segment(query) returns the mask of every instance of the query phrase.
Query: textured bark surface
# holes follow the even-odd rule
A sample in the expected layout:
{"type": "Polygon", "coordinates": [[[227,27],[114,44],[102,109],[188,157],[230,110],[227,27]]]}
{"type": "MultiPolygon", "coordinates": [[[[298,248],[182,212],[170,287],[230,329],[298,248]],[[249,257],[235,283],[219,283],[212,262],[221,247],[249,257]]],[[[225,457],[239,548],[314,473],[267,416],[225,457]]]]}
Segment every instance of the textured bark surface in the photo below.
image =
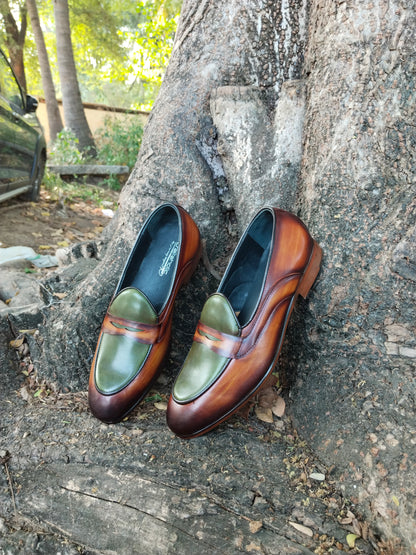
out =
{"type": "MultiPolygon", "coordinates": [[[[311,1],[307,18],[306,3],[257,0],[222,2],[185,1],[173,56],[158,100],[147,125],[138,162],[121,196],[118,216],[106,230],[101,243],[74,247],[68,258],[82,261],[65,267],[42,284],[42,307],[8,315],[12,330],[37,329],[25,335],[38,376],[59,389],[79,391],[41,405],[16,401],[16,413],[4,404],[2,447],[13,455],[8,464],[16,491],[15,521],[6,473],[1,498],[6,546],[19,540],[31,542],[38,522],[43,533],[53,531],[50,542],[58,542],[57,530],[76,545],[106,553],[114,552],[116,541],[124,542],[118,552],[131,552],[133,539],[123,532],[127,520],[134,519],[139,551],[153,552],[155,537],[162,547],[159,552],[188,552],[199,548],[214,552],[317,553],[347,549],[346,536],[350,532],[362,537],[351,552],[416,553],[414,395],[415,330],[414,326],[415,266],[414,99],[414,8],[381,0],[375,3],[311,1]],[[197,221],[206,244],[204,260],[177,303],[171,357],[156,391],[165,397],[188,349],[204,298],[215,289],[230,250],[253,213],[266,202],[298,213],[325,250],[322,271],[309,298],[296,306],[278,366],[295,427],[288,418],[264,424],[251,415],[245,423],[238,416],[207,436],[188,443],[176,439],[166,429],[163,412],[142,405],[127,421],[109,428],[93,420],[84,407],[86,383],[99,326],[127,254],[146,215],[164,199],[182,204],[197,221]],[[257,491],[258,481],[266,487],[247,504],[247,489],[257,491]],[[105,509],[114,517],[111,538],[105,509]],[[83,520],[87,505],[95,518],[83,520]],[[312,487],[311,475],[319,476],[317,488],[312,487]],[[27,524],[19,535],[19,518],[27,524]],[[95,524],[93,540],[87,540],[95,524]]],[[[18,379],[11,368],[7,373],[11,408],[18,379]]],[[[9,331],[4,321],[1,330],[5,346],[9,331]]]]}
{"type": "Polygon", "coordinates": [[[416,514],[414,482],[408,480],[415,470],[416,450],[415,423],[415,365],[416,359],[415,316],[415,261],[414,240],[416,219],[415,96],[415,6],[404,2],[379,2],[363,7],[350,1],[335,5],[313,2],[310,14],[309,40],[304,69],[307,79],[307,106],[304,128],[304,146],[301,186],[297,192],[302,214],[323,247],[325,258],[321,277],[309,304],[309,314],[305,322],[306,334],[291,394],[296,425],[322,459],[334,465],[343,489],[367,509],[369,516],[388,537],[406,538],[406,550],[416,549],[416,514]]]}

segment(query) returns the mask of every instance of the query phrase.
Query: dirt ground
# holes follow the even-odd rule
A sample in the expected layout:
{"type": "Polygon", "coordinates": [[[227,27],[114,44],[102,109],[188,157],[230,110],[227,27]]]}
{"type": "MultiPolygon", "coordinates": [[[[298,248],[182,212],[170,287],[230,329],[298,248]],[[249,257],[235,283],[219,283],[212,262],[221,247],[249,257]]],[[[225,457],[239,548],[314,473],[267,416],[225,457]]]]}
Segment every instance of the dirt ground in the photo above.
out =
{"type": "Polygon", "coordinates": [[[106,211],[116,210],[118,193],[107,189],[103,189],[91,199],[85,200],[72,196],[55,195],[45,190],[41,191],[39,202],[26,202],[18,197],[0,205],[0,249],[15,246],[30,246],[39,254],[54,254],[58,248],[68,246],[75,243],[93,239],[100,234],[109,221],[106,211]]]}

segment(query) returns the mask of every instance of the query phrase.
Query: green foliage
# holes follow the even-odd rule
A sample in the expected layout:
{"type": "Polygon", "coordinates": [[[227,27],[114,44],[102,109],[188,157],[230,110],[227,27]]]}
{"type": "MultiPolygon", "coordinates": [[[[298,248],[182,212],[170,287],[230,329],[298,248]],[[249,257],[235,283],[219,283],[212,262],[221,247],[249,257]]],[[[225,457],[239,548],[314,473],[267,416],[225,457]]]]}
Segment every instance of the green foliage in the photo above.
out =
{"type": "MultiPolygon", "coordinates": [[[[115,2],[108,0],[72,0],[69,6],[72,39],[79,83],[83,101],[99,103],[129,108],[150,109],[156,97],[171,53],[182,0],[119,0],[115,2]]],[[[58,98],[60,95],[60,84],[57,66],[53,1],[41,2],[37,3],[58,98]]],[[[36,50],[29,25],[25,48],[26,75],[29,89],[32,94],[43,95],[36,50]]]]}
{"type": "Polygon", "coordinates": [[[111,191],[100,186],[93,186],[89,184],[81,183],[76,181],[66,182],[58,175],[53,173],[46,169],[43,181],[43,186],[49,193],[51,200],[67,203],[75,202],[79,200],[91,202],[100,207],[110,207],[114,210],[118,207],[114,198],[109,194],[115,195],[111,191]]]}
{"type": "Polygon", "coordinates": [[[129,44],[128,64],[125,70],[125,77],[126,81],[133,84],[139,82],[144,92],[145,97],[150,95],[147,103],[134,102],[133,107],[139,109],[150,109],[163,79],[173,47],[175,34],[182,1],[178,0],[138,0],[137,9],[140,19],[135,32],[128,30],[118,31],[124,43],[129,44]]]}
{"type": "Polygon", "coordinates": [[[170,18],[164,4],[158,7],[155,3],[145,1],[138,2],[138,8],[143,18],[142,22],[138,26],[135,43],[136,53],[136,62],[139,67],[139,74],[142,80],[161,84],[165,69],[168,63],[171,54],[179,13],[170,18]]]}
{"type": "Polygon", "coordinates": [[[53,144],[48,157],[53,164],[58,165],[66,165],[81,164],[85,163],[85,155],[80,152],[79,147],[79,142],[73,131],[65,127],[57,136],[53,144]]]}
{"type": "MultiPolygon", "coordinates": [[[[141,143],[143,132],[143,124],[132,117],[130,120],[121,119],[113,120],[109,118],[104,121],[104,127],[98,131],[95,138],[97,151],[97,157],[93,159],[79,150],[79,142],[72,131],[66,128],[59,133],[51,148],[48,156],[51,163],[55,165],[75,165],[88,163],[110,165],[126,165],[131,170],[136,162],[141,143]]],[[[62,187],[62,180],[57,176],[49,172],[45,177],[45,185],[50,189],[56,186],[62,187]]],[[[115,190],[120,190],[120,184],[117,176],[109,176],[102,183],[115,190]]]]}
{"type": "Polygon", "coordinates": [[[132,118],[127,121],[120,119],[116,120],[106,119],[104,123],[104,127],[97,132],[96,141],[98,153],[98,159],[101,163],[111,165],[126,165],[131,170],[136,162],[141,143],[143,132],[143,128],[142,123],[132,118]]]}
{"type": "Polygon", "coordinates": [[[53,164],[57,165],[74,164],[99,163],[107,165],[125,165],[132,169],[136,161],[140,147],[143,133],[143,126],[141,122],[133,118],[127,120],[122,118],[115,120],[107,118],[104,123],[104,127],[99,129],[95,138],[97,150],[97,156],[93,162],[86,153],[81,153],[78,140],[70,129],[65,128],[58,134],[56,139],[53,144],[49,154],[49,158],[53,164]]]}

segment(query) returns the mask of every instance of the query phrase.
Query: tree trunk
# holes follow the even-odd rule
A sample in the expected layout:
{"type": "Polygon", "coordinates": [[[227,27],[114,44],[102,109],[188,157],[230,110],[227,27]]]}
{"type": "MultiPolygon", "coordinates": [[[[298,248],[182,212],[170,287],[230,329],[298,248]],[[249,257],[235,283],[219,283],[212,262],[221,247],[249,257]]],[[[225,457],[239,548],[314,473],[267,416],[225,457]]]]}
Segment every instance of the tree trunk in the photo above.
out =
{"type": "Polygon", "coordinates": [[[332,464],[345,492],[370,509],[369,514],[387,537],[405,539],[405,552],[413,552],[416,546],[415,501],[414,483],[409,484],[409,471],[415,460],[415,372],[416,350],[415,324],[416,238],[416,176],[415,140],[416,97],[414,93],[416,64],[415,3],[383,0],[375,3],[345,2],[339,3],[311,2],[309,37],[304,69],[307,80],[307,109],[305,114],[303,164],[297,204],[304,218],[323,247],[325,258],[320,280],[310,301],[302,329],[304,339],[298,344],[298,354],[291,393],[296,424],[320,457],[332,464]]]}
{"type": "Polygon", "coordinates": [[[50,66],[42,29],[40,23],[38,12],[35,0],[26,0],[27,7],[35,40],[39,61],[48,119],[50,141],[54,141],[58,132],[62,131],[63,125],[58,104],[50,66]]]}
{"type": "MultiPolygon", "coordinates": [[[[171,360],[166,370],[172,381],[186,353],[204,298],[217,287],[212,274],[221,274],[232,246],[253,214],[264,204],[272,204],[297,212],[324,249],[322,273],[307,302],[298,303],[279,364],[297,429],[329,467],[328,478],[366,516],[367,524],[352,530],[365,537],[369,526],[386,550],[412,552],[416,541],[413,474],[416,451],[414,433],[414,360],[416,356],[414,319],[415,243],[415,143],[414,46],[415,10],[396,1],[380,0],[365,7],[357,0],[327,3],[316,0],[301,2],[185,0],[170,65],[147,126],[136,167],[121,194],[119,214],[106,231],[102,243],[83,248],[93,257],[62,270],[44,283],[45,305],[37,316],[40,334],[27,337],[38,373],[63,389],[85,389],[99,326],[127,254],[147,213],[165,199],[182,204],[196,220],[206,243],[204,264],[179,300],[171,360]],[[62,302],[53,293],[70,293],[62,302]]],[[[11,319],[16,329],[29,328],[23,313],[11,319]]]]}
{"type": "Polygon", "coordinates": [[[26,92],[26,79],[24,65],[24,56],[23,52],[26,34],[27,24],[27,10],[24,2],[19,6],[20,20],[20,30],[10,7],[8,0],[0,0],[0,11],[4,18],[6,34],[6,43],[9,53],[10,62],[14,72],[23,90],[26,92]]]}
{"type": "MultiPolygon", "coordinates": [[[[293,151],[297,153],[291,164],[287,165],[287,153],[280,155],[279,146],[282,138],[277,138],[275,151],[282,159],[273,160],[274,153],[265,155],[264,173],[265,188],[258,187],[261,177],[257,169],[252,171],[258,180],[255,185],[251,176],[234,182],[226,180],[210,109],[210,100],[216,99],[214,119],[221,119],[220,98],[224,106],[236,96],[240,95],[234,111],[254,115],[250,125],[257,130],[258,147],[266,151],[273,133],[273,111],[283,82],[288,79],[284,95],[286,104],[298,106],[302,88],[298,87],[305,32],[305,8],[301,1],[284,11],[274,5],[261,10],[255,0],[243,6],[236,0],[233,4],[213,5],[207,1],[197,4],[191,1],[185,2],[171,60],[161,91],[150,116],[144,135],[138,162],[120,196],[118,216],[107,233],[113,237],[107,248],[94,255],[102,260],[74,294],[74,302],[64,304],[59,315],[55,310],[49,315],[59,322],[74,318],[74,326],[70,326],[71,341],[63,340],[69,332],[66,326],[53,330],[49,323],[45,329],[42,365],[45,373],[62,386],[73,388],[85,387],[89,363],[102,316],[129,249],[144,219],[153,208],[166,199],[179,203],[193,215],[206,242],[207,257],[221,273],[227,262],[223,257],[237,241],[239,233],[259,207],[268,202],[277,204],[281,197],[293,197],[296,187],[284,174],[293,175],[300,164],[301,122],[292,118],[293,113],[299,119],[302,109],[288,110],[289,119],[280,124],[287,129],[293,127],[293,151]],[[278,186],[273,189],[275,171],[291,189],[290,194],[278,186]],[[252,197],[251,206],[239,207],[244,196],[252,197]],[[221,27],[232,29],[230,36],[217,32],[221,27]],[[201,33],[208,48],[201,48],[201,33]],[[257,51],[252,51],[252,42],[257,43],[257,51]],[[232,49],[236,40],[242,46],[232,49]],[[56,371],[64,359],[63,370],[56,371]],[[196,53],[191,61],[189,53],[196,53]],[[235,86],[224,86],[234,81],[235,86]]],[[[246,121],[241,116],[234,134],[241,138],[241,156],[258,160],[256,151],[247,152],[245,144],[250,142],[251,130],[245,131],[246,121]]],[[[192,311],[195,319],[207,289],[201,285],[199,299],[192,311]]],[[[220,148],[226,149],[225,136],[220,148]]],[[[275,121],[284,120],[284,114],[275,121]]]]}
{"type": "Polygon", "coordinates": [[[60,78],[65,125],[72,130],[78,139],[81,151],[87,152],[90,156],[95,156],[95,144],[87,121],[82,103],[77,76],[72,44],[70,26],[68,0],[54,0],[54,9],[56,33],[58,65],[60,78]]]}

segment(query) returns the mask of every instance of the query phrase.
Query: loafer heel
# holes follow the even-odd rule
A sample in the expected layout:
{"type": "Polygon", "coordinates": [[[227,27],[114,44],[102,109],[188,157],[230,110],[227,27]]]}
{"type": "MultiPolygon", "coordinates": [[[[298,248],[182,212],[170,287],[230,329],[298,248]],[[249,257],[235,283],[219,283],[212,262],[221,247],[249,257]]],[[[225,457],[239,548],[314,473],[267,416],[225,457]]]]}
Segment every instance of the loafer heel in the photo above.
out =
{"type": "Polygon", "coordinates": [[[309,292],[318,275],[320,268],[322,256],[322,250],[315,240],[314,242],[313,251],[309,263],[301,280],[299,284],[297,293],[305,299],[309,292]]]}

